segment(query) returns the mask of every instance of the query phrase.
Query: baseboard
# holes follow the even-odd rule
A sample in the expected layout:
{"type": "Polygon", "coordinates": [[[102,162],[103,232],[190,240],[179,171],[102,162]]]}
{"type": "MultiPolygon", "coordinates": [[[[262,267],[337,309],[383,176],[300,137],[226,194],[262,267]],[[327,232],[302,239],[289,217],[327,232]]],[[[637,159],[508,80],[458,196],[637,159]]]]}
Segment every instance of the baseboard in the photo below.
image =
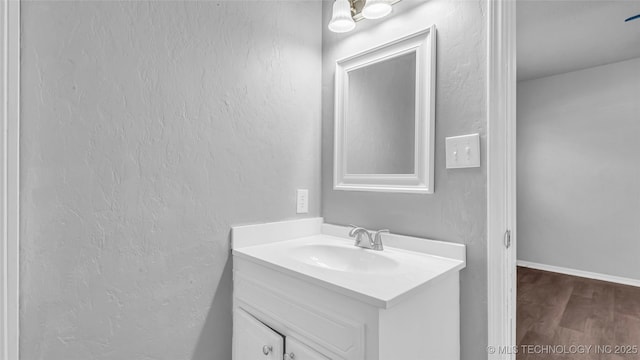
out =
{"type": "Polygon", "coordinates": [[[636,279],[621,277],[610,275],[579,270],[543,264],[525,261],[521,260],[517,260],[517,266],[518,266],[558,273],[580,277],[604,281],[621,284],[638,287],[640,287],[640,280],[636,279]]]}

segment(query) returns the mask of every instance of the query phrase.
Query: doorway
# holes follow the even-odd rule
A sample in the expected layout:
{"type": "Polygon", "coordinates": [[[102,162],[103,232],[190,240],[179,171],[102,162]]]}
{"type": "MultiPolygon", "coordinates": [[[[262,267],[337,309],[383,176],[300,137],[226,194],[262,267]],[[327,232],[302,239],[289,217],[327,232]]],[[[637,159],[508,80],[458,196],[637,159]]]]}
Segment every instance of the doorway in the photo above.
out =
{"type": "Polygon", "coordinates": [[[517,226],[518,230],[516,339],[517,359],[600,359],[640,359],[640,265],[637,260],[640,253],[640,189],[640,162],[636,159],[635,140],[640,130],[640,23],[626,20],[640,13],[640,4],[630,1],[554,1],[517,1],[517,54],[518,62],[517,105],[517,226]]]}

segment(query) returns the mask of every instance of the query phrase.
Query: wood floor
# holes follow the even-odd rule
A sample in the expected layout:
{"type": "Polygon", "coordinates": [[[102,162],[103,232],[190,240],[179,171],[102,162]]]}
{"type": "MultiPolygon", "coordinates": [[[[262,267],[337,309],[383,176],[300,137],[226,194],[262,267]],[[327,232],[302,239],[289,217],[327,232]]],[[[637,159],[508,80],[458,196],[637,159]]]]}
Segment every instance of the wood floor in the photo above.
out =
{"type": "Polygon", "coordinates": [[[629,359],[640,360],[640,288],[526,268],[518,267],[517,274],[518,283],[517,294],[517,327],[516,332],[518,348],[517,360],[614,360],[629,359]],[[535,348],[527,345],[544,345],[535,348]],[[578,347],[570,345],[583,345],[578,347]]]}

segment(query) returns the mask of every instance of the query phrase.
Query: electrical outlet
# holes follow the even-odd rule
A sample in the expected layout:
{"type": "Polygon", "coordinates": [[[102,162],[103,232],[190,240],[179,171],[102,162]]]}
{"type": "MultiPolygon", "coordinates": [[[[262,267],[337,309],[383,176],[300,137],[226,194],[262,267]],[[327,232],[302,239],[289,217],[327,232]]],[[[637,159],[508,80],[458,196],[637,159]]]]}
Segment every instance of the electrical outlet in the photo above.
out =
{"type": "Polygon", "coordinates": [[[297,213],[299,214],[308,213],[308,203],[309,193],[308,189],[298,189],[296,193],[297,194],[296,199],[297,197],[297,213]]]}

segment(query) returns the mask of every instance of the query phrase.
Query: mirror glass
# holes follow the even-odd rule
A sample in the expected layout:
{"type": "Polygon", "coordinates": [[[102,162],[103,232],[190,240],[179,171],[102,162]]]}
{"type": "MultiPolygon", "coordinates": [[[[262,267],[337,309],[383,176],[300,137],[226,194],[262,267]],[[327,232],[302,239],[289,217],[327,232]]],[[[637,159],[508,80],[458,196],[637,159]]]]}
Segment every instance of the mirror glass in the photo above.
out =
{"type": "Polygon", "coordinates": [[[415,170],[415,101],[416,79],[416,53],[412,52],[350,71],[348,71],[348,95],[349,103],[345,125],[346,135],[345,149],[347,174],[413,174],[415,170]]]}

